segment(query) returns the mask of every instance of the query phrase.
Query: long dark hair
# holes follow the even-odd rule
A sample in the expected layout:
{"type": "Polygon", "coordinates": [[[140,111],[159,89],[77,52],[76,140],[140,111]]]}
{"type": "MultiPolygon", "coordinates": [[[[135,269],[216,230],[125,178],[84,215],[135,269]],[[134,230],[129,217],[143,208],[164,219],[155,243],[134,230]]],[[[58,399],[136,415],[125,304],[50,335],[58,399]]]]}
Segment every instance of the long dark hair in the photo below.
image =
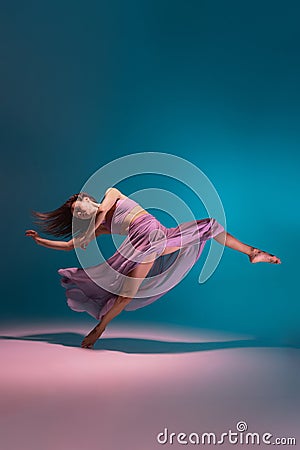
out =
{"type": "Polygon", "coordinates": [[[76,200],[82,200],[83,197],[88,197],[91,201],[98,202],[95,198],[84,192],[80,192],[69,197],[67,201],[58,208],[52,211],[46,212],[40,212],[31,210],[31,215],[35,218],[34,223],[36,223],[43,232],[56,236],[62,236],[67,237],[76,236],[81,233],[82,235],[87,230],[91,220],[73,217],[71,207],[76,200]],[[73,234],[72,231],[72,221],[73,223],[73,234]]]}

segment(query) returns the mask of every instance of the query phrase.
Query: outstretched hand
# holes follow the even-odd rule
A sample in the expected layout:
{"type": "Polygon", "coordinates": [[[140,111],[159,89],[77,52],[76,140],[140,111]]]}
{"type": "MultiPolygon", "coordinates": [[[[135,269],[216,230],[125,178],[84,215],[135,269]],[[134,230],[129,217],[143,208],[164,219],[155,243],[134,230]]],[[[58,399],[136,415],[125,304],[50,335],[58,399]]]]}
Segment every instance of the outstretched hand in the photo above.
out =
{"type": "Polygon", "coordinates": [[[36,239],[40,237],[38,233],[39,232],[37,232],[34,230],[26,230],[25,235],[31,237],[36,241],[36,239]]]}

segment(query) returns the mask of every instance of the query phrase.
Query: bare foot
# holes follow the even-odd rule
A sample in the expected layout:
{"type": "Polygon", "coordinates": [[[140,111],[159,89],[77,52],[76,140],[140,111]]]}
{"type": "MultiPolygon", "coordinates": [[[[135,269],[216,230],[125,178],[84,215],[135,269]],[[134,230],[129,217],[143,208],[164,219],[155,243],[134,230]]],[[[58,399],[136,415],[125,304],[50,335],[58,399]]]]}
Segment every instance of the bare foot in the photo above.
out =
{"type": "Polygon", "coordinates": [[[81,347],[84,348],[92,348],[94,344],[102,334],[104,332],[105,328],[103,329],[102,327],[102,329],[97,325],[83,340],[81,344],[81,347]]]}
{"type": "Polygon", "coordinates": [[[281,260],[277,257],[274,255],[264,251],[257,248],[254,248],[249,255],[249,259],[251,263],[266,262],[274,264],[281,264],[281,260]]]}

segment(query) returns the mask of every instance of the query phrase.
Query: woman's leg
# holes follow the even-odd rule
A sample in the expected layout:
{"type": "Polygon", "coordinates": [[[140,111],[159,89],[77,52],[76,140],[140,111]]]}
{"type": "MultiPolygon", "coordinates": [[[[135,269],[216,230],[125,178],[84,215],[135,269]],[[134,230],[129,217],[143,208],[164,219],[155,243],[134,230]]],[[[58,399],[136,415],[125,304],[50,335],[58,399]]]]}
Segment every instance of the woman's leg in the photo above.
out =
{"type": "Polygon", "coordinates": [[[214,237],[215,240],[221,244],[231,248],[238,251],[247,254],[249,257],[254,249],[255,248],[242,242],[229,233],[225,231],[223,231],[214,237]]]}
{"type": "MultiPolygon", "coordinates": [[[[281,260],[276,256],[261,250],[255,247],[246,244],[239,240],[229,233],[224,231],[213,237],[219,243],[233,249],[246,254],[248,256],[251,263],[266,262],[277,264],[281,263],[281,260]]],[[[180,249],[180,247],[166,247],[162,255],[168,254],[180,249]]]]}
{"type": "Polygon", "coordinates": [[[104,331],[108,323],[115,317],[120,314],[127,304],[131,301],[134,296],[134,291],[137,291],[139,286],[147,275],[151,268],[155,260],[152,257],[151,261],[144,262],[135,267],[132,271],[128,273],[128,277],[136,278],[140,278],[140,280],[134,280],[132,286],[130,286],[130,282],[125,284],[127,287],[123,288],[123,292],[127,290],[128,292],[132,291],[131,296],[119,295],[114,304],[112,308],[103,316],[101,320],[96,326],[83,340],[80,347],[87,348],[91,348],[104,331]]]}
{"type": "Polygon", "coordinates": [[[243,253],[247,254],[251,263],[266,262],[277,264],[281,263],[281,260],[276,256],[254,247],[246,244],[242,242],[229,233],[224,231],[214,237],[215,240],[221,244],[243,253]]]}
{"type": "MultiPolygon", "coordinates": [[[[244,253],[248,256],[251,263],[266,262],[277,264],[281,263],[280,259],[274,255],[271,254],[252,246],[246,244],[239,240],[229,233],[224,231],[214,237],[215,240],[221,244],[238,251],[244,253]]],[[[182,247],[166,247],[162,255],[172,253],[182,247]]]]}

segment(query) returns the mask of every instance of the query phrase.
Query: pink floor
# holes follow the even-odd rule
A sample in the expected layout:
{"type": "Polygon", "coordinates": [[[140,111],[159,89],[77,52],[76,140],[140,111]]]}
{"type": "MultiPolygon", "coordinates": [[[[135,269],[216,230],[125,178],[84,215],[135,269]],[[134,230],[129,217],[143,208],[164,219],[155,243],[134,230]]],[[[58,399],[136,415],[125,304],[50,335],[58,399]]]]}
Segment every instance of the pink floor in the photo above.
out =
{"type": "MultiPolygon", "coordinates": [[[[211,445],[179,444],[176,436],[181,432],[186,433],[188,440],[191,433],[214,432],[220,440],[221,433],[236,431],[236,422],[243,421],[247,423],[249,433],[272,433],[271,443],[276,437],[295,437],[298,444],[287,448],[300,448],[299,423],[299,350],[256,345],[253,336],[242,336],[204,330],[191,330],[171,326],[127,325],[111,324],[97,343],[94,350],[80,349],[81,338],[95,325],[92,321],[81,325],[60,325],[54,324],[2,326],[0,332],[1,379],[0,428],[1,450],[83,450],[87,449],[112,450],[149,450],[161,448],[211,448],[216,446],[211,445]],[[160,445],[156,436],[166,428],[170,443],[170,433],[176,433],[172,444],[160,445]]],[[[227,441],[219,448],[271,448],[266,445],[233,445],[227,441]]]]}

